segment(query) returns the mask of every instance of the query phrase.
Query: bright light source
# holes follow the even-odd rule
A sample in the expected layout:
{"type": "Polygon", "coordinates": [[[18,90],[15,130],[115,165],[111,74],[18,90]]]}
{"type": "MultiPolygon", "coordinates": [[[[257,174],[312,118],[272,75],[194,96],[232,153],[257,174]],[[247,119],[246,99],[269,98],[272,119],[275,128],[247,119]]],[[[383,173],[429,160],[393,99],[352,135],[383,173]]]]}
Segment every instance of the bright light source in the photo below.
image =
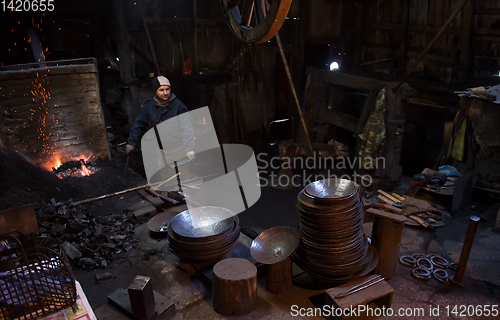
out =
{"type": "Polygon", "coordinates": [[[272,124],[273,123],[277,123],[282,122],[289,121],[289,119],[280,119],[282,120],[277,120],[269,122],[272,124]]]}
{"type": "Polygon", "coordinates": [[[331,71],[339,69],[339,65],[338,63],[334,61],[334,63],[333,61],[330,65],[330,69],[331,71]]]}
{"type": "Polygon", "coordinates": [[[116,56],[116,61],[120,62],[119,61],[119,58],[117,57],[116,56]]]}

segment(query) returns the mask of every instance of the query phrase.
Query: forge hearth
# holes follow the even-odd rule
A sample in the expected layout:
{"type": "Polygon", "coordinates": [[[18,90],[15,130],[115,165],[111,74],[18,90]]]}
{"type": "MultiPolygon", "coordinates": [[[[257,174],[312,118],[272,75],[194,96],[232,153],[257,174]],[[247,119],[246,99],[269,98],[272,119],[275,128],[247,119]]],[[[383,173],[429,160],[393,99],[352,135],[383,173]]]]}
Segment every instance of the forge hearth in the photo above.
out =
{"type": "Polygon", "coordinates": [[[78,59],[72,60],[46,62],[42,67],[36,63],[21,65],[0,67],[0,103],[3,109],[7,109],[9,114],[0,125],[0,137],[5,145],[29,158],[31,162],[49,171],[63,163],[81,158],[81,155],[92,155],[92,160],[106,158],[111,159],[103,111],[101,107],[99,89],[98,73],[95,59],[78,59]]]}
{"type": "Polygon", "coordinates": [[[54,173],[58,178],[63,179],[70,176],[83,177],[88,176],[95,173],[95,172],[100,171],[96,164],[92,162],[88,162],[82,159],[75,161],[69,161],[65,163],[57,168],[52,168],[52,173],[54,173]]]}

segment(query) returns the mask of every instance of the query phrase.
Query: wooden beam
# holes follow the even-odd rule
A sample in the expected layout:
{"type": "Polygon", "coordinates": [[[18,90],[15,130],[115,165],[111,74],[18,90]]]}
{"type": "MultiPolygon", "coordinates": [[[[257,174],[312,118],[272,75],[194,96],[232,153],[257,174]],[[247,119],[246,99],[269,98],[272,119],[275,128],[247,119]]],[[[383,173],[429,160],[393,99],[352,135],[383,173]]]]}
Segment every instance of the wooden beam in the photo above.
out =
{"type": "MultiPolygon", "coordinates": [[[[441,62],[449,63],[453,63],[455,62],[452,57],[444,56],[436,54],[426,54],[424,59],[422,60],[431,60],[441,62]]],[[[407,56],[411,58],[419,58],[419,55],[420,57],[422,51],[419,50],[415,48],[415,49],[412,48],[413,50],[407,52],[407,56]]]]}
{"type": "MultiPolygon", "coordinates": [[[[436,33],[440,31],[440,26],[416,25],[408,25],[408,31],[413,32],[417,32],[421,33],[428,32],[432,33],[432,32],[436,33]]],[[[373,28],[389,30],[401,30],[402,24],[393,23],[380,21],[376,21],[371,24],[373,28]]],[[[444,33],[449,34],[460,34],[462,29],[463,28],[457,27],[448,27],[444,33]]],[[[404,5],[402,3],[402,11],[404,5]]],[[[400,13],[403,14],[403,12],[400,13]]]]}
{"type": "Polygon", "coordinates": [[[476,11],[476,15],[500,15],[500,9],[496,8],[490,8],[488,9],[477,9],[476,11]]]}
{"type": "Polygon", "coordinates": [[[145,17],[142,7],[142,2],[143,1],[139,0],[138,6],[143,24],[144,30],[146,34],[148,42],[151,52],[154,63],[157,70],[157,75],[161,75],[161,73],[160,69],[156,55],[155,49],[153,45],[149,30],[145,17]]]}
{"type": "Polygon", "coordinates": [[[254,7],[254,1],[252,0],[242,0],[243,2],[241,16],[241,25],[244,26],[250,26],[251,18],[252,18],[252,14],[254,7]]]}
{"type": "Polygon", "coordinates": [[[129,36],[126,30],[125,11],[124,6],[127,2],[119,0],[114,0],[113,4],[115,11],[116,26],[118,51],[120,71],[120,74],[122,82],[130,86],[131,99],[131,103],[127,104],[127,117],[130,124],[134,122],[139,112],[140,105],[139,102],[138,93],[135,86],[131,84],[134,78],[134,68],[130,53],[129,40],[129,36]]]}
{"type": "Polygon", "coordinates": [[[387,83],[382,81],[377,80],[349,74],[337,71],[333,72],[325,70],[313,68],[307,68],[310,70],[311,76],[331,84],[347,87],[364,91],[369,91],[376,85],[387,85],[387,83]]]}
{"type": "Polygon", "coordinates": [[[124,6],[126,2],[118,0],[114,0],[113,4],[114,4],[116,22],[117,32],[117,40],[120,71],[121,78],[124,83],[130,83],[133,78],[133,70],[132,61],[130,56],[129,43],[128,35],[126,31],[126,26],[124,6]]]}
{"type": "Polygon", "coordinates": [[[193,28],[194,36],[193,40],[194,52],[194,73],[198,72],[198,29],[197,8],[197,1],[193,0],[193,28]]]}
{"type": "Polygon", "coordinates": [[[478,35],[491,35],[500,36],[500,29],[486,28],[476,28],[474,31],[475,34],[478,35]]]}
{"type": "Polygon", "coordinates": [[[355,132],[358,122],[358,118],[335,110],[328,110],[325,108],[319,108],[316,118],[321,120],[326,121],[336,126],[347,130],[351,132],[355,132]]]}
{"type": "Polygon", "coordinates": [[[353,62],[353,68],[357,68],[362,60],[363,48],[366,28],[365,27],[367,23],[365,18],[366,14],[366,5],[364,1],[358,2],[357,9],[356,36],[355,50],[353,62]]]}
{"type": "Polygon", "coordinates": [[[474,41],[475,40],[488,41],[496,42],[500,42],[500,35],[477,35],[477,34],[473,36],[474,41]]]}
{"type": "Polygon", "coordinates": [[[475,13],[476,4],[476,0],[469,0],[467,4],[464,6],[462,24],[462,34],[460,44],[460,49],[459,66],[464,70],[459,72],[459,78],[463,81],[461,82],[465,82],[470,78],[472,70],[473,58],[472,59],[473,53],[473,33],[475,13]]]}
{"type": "Polygon", "coordinates": [[[406,71],[407,54],[408,48],[408,38],[409,16],[409,12],[410,0],[402,0],[400,10],[401,20],[400,42],[399,47],[400,51],[399,56],[400,61],[399,62],[399,68],[398,73],[402,76],[406,71]]]}

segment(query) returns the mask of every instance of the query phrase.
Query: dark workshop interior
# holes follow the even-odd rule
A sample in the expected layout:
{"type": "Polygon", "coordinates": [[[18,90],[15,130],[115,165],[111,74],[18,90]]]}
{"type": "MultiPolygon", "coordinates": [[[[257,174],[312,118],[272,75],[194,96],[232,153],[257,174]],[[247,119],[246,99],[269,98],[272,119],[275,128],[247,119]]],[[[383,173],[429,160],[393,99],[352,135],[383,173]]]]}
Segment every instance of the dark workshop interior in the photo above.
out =
{"type": "Polygon", "coordinates": [[[0,319],[104,320],[141,319],[500,319],[500,0],[197,0],[0,0],[1,40],[0,55],[0,319]],[[173,150],[167,146],[177,138],[182,147],[173,150]]]}

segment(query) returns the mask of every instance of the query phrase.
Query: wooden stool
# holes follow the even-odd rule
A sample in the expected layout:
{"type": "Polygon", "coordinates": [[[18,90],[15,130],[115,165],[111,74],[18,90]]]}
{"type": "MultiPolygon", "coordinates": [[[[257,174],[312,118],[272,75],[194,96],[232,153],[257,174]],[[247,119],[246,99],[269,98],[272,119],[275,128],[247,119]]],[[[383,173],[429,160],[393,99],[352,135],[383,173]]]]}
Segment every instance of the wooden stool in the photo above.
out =
{"type": "Polygon", "coordinates": [[[212,299],[214,310],[219,313],[226,315],[242,315],[250,312],[255,309],[257,298],[257,269],[254,264],[247,260],[239,258],[231,258],[220,261],[213,267],[213,286],[212,299]]]}
{"type": "Polygon", "coordinates": [[[356,316],[349,316],[348,310],[352,308],[359,311],[358,306],[363,305],[367,308],[374,309],[383,307],[388,308],[391,306],[394,293],[394,289],[384,281],[379,282],[362,290],[351,294],[342,298],[335,298],[336,295],[342,293],[359,284],[367,281],[377,276],[378,275],[370,275],[368,276],[354,280],[343,285],[326,290],[326,305],[329,305],[333,307],[331,310],[332,316],[330,319],[359,319],[367,316],[371,316],[371,313],[363,313],[361,314],[358,311],[356,316]]]}
{"type": "Polygon", "coordinates": [[[272,293],[280,294],[289,290],[292,285],[292,280],[291,261],[288,257],[282,261],[274,264],[266,265],[266,290],[272,293]]]}

